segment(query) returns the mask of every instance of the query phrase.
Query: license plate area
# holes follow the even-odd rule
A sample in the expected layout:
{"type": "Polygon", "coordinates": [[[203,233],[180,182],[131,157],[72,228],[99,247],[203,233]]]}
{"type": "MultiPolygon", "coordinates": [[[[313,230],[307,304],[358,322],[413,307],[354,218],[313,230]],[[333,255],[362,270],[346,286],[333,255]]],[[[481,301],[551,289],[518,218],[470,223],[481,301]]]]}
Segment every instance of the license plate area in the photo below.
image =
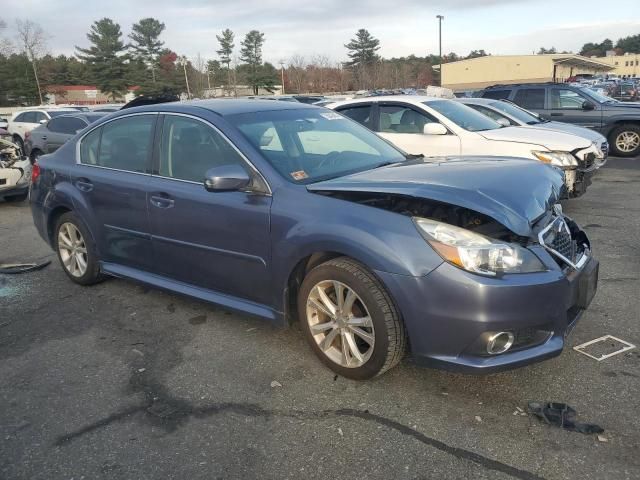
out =
{"type": "Polygon", "coordinates": [[[576,306],[581,309],[585,309],[588,307],[596,293],[597,289],[599,270],[599,262],[593,258],[584,268],[578,280],[578,288],[576,306]]]}

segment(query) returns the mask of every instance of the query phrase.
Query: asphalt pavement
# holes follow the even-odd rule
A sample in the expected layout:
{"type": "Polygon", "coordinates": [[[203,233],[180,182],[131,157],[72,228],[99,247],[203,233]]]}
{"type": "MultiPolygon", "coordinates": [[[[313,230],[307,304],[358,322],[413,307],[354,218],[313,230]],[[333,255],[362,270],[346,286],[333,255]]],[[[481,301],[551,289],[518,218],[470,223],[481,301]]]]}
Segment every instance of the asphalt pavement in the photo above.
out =
{"type": "Polygon", "coordinates": [[[92,287],[79,287],[68,280],[48,246],[36,235],[27,204],[0,203],[0,263],[54,260],[45,270],[19,275],[0,275],[0,479],[275,479],[320,478],[441,479],[639,479],[640,471],[640,348],[598,362],[569,348],[607,333],[640,346],[640,159],[610,159],[584,197],[564,203],[565,212],[585,227],[601,262],[599,290],[591,306],[572,333],[562,356],[539,364],[488,376],[470,376],[420,368],[407,361],[375,380],[360,383],[335,376],[316,359],[297,328],[279,330],[262,321],[237,314],[194,300],[115,278],[92,287]],[[518,414],[531,400],[565,402],[576,408],[580,420],[601,425],[606,431],[599,437],[546,426],[531,416],[518,414]]]}

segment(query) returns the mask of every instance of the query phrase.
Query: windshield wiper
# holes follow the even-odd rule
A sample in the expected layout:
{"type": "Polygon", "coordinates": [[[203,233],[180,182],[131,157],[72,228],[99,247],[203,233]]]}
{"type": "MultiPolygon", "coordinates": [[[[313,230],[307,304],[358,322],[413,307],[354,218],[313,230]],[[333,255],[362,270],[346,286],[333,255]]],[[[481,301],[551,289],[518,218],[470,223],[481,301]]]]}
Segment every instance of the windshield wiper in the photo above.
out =
{"type": "Polygon", "coordinates": [[[422,154],[405,154],[405,158],[408,160],[418,159],[423,158],[425,158],[426,157],[422,154]]]}

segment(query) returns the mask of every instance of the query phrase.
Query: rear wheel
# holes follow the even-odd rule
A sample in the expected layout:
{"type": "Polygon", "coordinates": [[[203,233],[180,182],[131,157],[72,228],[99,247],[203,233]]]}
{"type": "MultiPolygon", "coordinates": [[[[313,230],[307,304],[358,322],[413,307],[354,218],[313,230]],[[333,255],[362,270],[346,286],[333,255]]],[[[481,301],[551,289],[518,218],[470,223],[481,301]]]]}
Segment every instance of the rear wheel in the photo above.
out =
{"type": "Polygon", "coordinates": [[[624,157],[632,157],[640,154],[640,126],[631,124],[626,124],[615,128],[611,133],[609,142],[614,155],[624,157]]]}
{"type": "Polygon", "coordinates": [[[57,254],[64,271],[71,280],[81,285],[90,285],[100,281],[104,278],[100,272],[97,252],[87,228],[72,212],[66,212],[57,220],[54,235],[57,254]]]}
{"type": "Polygon", "coordinates": [[[348,378],[363,380],[379,375],[396,365],[403,357],[406,347],[406,333],[400,316],[384,286],[361,264],[345,257],[341,257],[319,265],[309,272],[302,283],[298,298],[298,311],[303,331],[309,343],[322,362],[335,372],[348,378]]]}

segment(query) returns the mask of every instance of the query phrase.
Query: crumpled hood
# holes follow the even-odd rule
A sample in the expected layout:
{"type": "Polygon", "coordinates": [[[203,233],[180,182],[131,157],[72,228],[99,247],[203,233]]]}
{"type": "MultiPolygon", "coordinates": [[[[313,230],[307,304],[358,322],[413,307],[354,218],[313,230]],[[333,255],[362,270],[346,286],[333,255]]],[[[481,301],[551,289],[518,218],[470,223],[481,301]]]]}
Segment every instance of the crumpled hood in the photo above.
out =
{"type": "Polygon", "coordinates": [[[531,228],[535,221],[553,206],[558,201],[564,182],[563,175],[559,170],[534,160],[500,157],[459,157],[419,159],[307,185],[307,189],[312,192],[345,191],[396,194],[437,201],[466,208],[489,216],[516,234],[529,237],[532,233],[531,228]]]}
{"type": "Polygon", "coordinates": [[[585,138],[567,133],[543,129],[535,129],[519,127],[503,127],[505,128],[476,132],[487,139],[494,141],[505,141],[539,145],[548,148],[549,150],[566,151],[572,151],[579,148],[585,148],[590,146],[592,142],[585,138]]]}

